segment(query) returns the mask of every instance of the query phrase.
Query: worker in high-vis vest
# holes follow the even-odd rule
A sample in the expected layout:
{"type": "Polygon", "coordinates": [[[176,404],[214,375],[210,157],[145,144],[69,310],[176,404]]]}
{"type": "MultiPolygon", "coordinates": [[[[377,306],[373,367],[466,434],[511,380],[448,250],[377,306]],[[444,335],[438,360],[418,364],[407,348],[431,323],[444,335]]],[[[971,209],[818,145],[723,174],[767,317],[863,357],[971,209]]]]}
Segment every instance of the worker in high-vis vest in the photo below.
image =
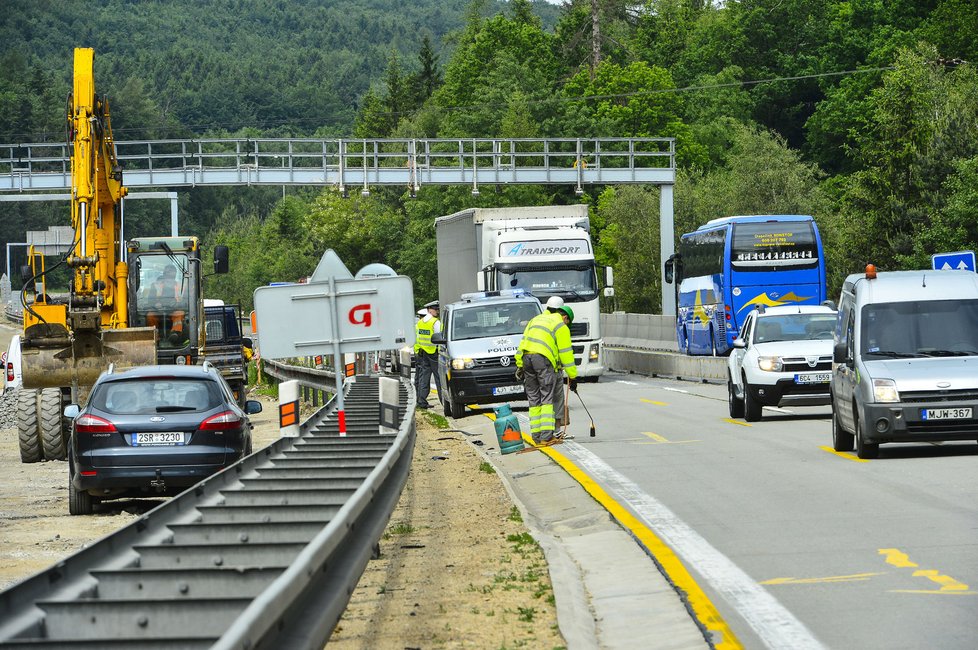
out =
{"type": "Polygon", "coordinates": [[[559,442],[555,437],[556,419],[554,408],[557,393],[562,387],[562,373],[566,373],[570,382],[570,390],[577,392],[577,369],[574,361],[569,327],[575,316],[570,306],[562,305],[558,307],[548,307],[545,312],[533,318],[526,326],[515,359],[518,370],[517,377],[523,381],[529,405],[530,433],[535,445],[546,446],[559,442]]]}
{"type": "Polygon", "coordinates": [[[441,331],[441,322],[438,317],[439,305],[437,301],[433,301],[425,305],[427,314],[416,322],[416,340],[414,345],[417,400],[417,408],[430,410],[431,406],[428,401],[431,379],[433,375],[437,392],[441,394],[440,379],[438,373],[438,361],[437,348],[431,340],[433,334],[441,331]]]}

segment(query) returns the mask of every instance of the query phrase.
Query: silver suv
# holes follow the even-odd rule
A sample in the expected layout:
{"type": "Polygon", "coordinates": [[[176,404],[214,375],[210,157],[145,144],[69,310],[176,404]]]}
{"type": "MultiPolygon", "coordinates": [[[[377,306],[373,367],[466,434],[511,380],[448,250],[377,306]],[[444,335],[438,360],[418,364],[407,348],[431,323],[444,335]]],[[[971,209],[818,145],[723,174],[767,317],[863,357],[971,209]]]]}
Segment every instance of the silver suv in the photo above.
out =
{"type": "Polygon", "coordinates": [[[748,314],[728,359],[728,404],[731,418],[742,417],[747,421],[760,421],[763,406],[809,405],[827,405],[832,401],[829,388],[831,379],[833,334],[836,322],[836,310],[830,305],[803,305],[760,308],[748,314]]]}

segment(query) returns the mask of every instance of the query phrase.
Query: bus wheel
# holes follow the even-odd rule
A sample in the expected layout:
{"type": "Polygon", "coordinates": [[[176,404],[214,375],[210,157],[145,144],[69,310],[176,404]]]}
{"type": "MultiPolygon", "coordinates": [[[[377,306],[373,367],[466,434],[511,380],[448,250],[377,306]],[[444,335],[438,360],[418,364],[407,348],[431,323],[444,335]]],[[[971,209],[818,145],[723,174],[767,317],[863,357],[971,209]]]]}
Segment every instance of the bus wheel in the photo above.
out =
{"type": "Polygon", "coordinates": [[[712,329],[710,332],[710,336],[711,352],[713,357],[719,356],[718,354],[715,336],[712,329]]]}

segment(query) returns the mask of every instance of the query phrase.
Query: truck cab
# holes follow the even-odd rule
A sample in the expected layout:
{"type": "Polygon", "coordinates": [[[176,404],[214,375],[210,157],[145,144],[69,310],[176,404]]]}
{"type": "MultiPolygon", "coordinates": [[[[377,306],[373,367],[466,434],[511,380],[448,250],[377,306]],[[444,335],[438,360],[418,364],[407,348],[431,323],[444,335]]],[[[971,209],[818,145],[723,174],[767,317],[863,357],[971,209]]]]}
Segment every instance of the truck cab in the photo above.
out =
{"type": "Polygon", "coordinates": [[[463,416],[466,403],[483,404],[525,399],[524,387],[516,378],[515,356],[527,323],[542,312],[540,301],[524,291],[501,291],[468,293],[461,296],[461,300],[444,306],[442,310],[442,331],[433,335],[432,340],[438,347],[438,371],[441,388],[440,397],[446,414],[455,418],[463,416]]]}
{"type": "Polygon", "coordinates": [[[880,443],[978,440],[978,328],[978,274],[968,271],[945,270],[878,272],[869,264],[865,273],[848,276],[843,285],[834,340],[832,382],[833,446],[836,451],[851,451],[854,445],[859,458],[876,458],[880,443]]]}

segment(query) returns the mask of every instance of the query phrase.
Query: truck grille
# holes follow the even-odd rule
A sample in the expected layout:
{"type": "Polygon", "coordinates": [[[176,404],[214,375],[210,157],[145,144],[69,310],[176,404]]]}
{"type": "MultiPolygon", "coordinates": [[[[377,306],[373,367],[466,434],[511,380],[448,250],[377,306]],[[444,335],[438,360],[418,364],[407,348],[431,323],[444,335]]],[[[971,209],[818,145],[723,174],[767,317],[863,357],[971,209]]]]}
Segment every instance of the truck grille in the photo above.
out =
{"type": "Polygon", "coordinates": [[[587,337],[589,334],[589,323],[585,322],[580,322],[578,323],[571,323],[570,328],[570,332],[572,337],[587,337]]]}
{"type": "Polygon", "coordinates": [[[965,401],[978,401],[978,390],[974,389],[964,389],[960,390],[945,390],[900,392],[901,401],[907,403],[939,403],[965,401]]]}

